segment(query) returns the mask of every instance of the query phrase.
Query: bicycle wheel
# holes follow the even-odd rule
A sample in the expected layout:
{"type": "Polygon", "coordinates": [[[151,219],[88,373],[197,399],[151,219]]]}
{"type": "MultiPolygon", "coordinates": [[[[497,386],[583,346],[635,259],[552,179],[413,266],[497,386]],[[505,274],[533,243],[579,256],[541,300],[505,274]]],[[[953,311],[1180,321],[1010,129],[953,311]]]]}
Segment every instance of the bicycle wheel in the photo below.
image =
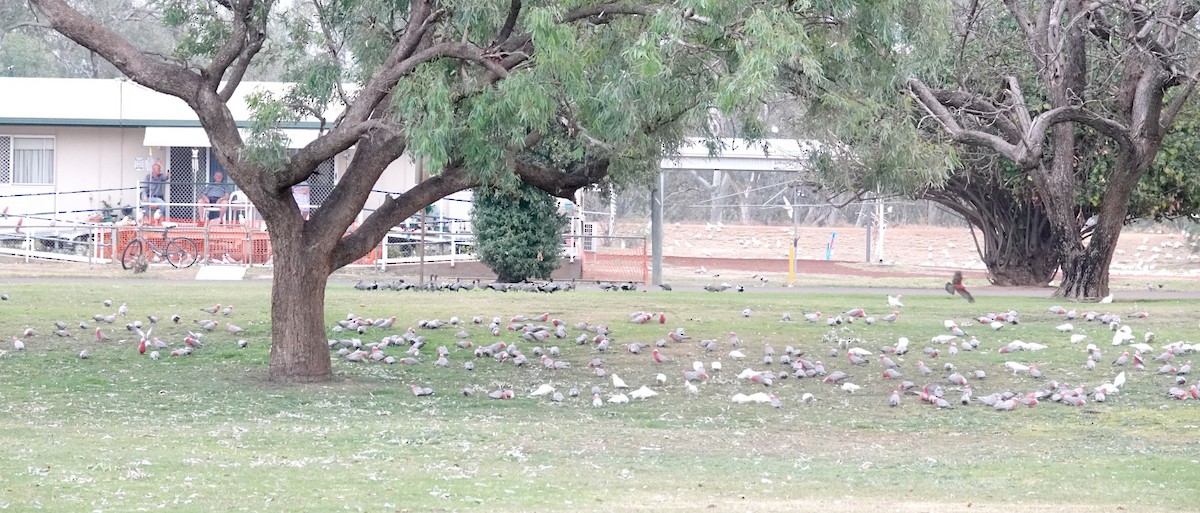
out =
{"type": "Polygon", "coordinates": [[[145,251],[144,243],[139,239],[134,239],[127,244],[122,252],[121,259],[122,269],[129,270],[133,269],[136,263],[145,251]]]}
{"type": "Polygon", "coordinates": [[[198,260],[198,251],[195,242],[187,238],[181,237],[170,240],[165,249],[165,257],[172,266],[183,269],[191,267],[198,260]]]}

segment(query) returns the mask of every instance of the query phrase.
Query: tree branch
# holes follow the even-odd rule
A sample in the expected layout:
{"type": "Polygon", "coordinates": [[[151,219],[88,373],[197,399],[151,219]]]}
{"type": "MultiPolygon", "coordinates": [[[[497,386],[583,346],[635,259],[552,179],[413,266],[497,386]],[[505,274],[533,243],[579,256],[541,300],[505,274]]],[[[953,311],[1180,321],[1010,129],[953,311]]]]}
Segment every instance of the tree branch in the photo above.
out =
{"type": "Polygon", "coordinates": [[[62,0],[28,0],[49,22],[51,27],[106,59],[128,77],[152,89],[178,97],[192,104],[190,100],[201,83],[199,76],[181,66],[152,59],[119,35],[84,16],[62,0]]]}
{"type": "Polygon", "coordinates": [[[1164,109],[1159,121],[1160,126],[1167,130],[1173,126],[1178,115],[1195,90],[1200,79],[1200,68],[1194,70],[1187,80],[1182,86],[1182,90],[1176,92],[1164,109]]]}
{"type": "Polygon", "coordinates": [[[966,144],[991,148],[1001,154],[1020,165],[1029,159],[1028,148],[1017,146],[995,135],[980,131],[964,129],[946,106],[939,102],[931,90],[924,83],[917,79],[911,77],[908,82],[909,88],[919,102],[943,127],[953,140],[966,144]]]}
{"type": "Polygon", "coordinates": [[[1031,148],[1035,147],[1040,148],[1046,132],[1053,125],[1065,122],[1075,122],[1084,124],[1113,139],[1119,145],[1122,152],[1130,152],[1136,154],[1134,143],[1128,128],[1116,121],[1104,117],[1086,108],[1075,106],[1067,106],[1052,109],[1039,115],[1034,119],[1030,130],[1026,135],[1024,145],[1031,148]]]}
{"type": "MultiPolygon", "coordinates": [[[[240,1],[232,5],[223,4],[232,11],[232,24],[233,33],[227,38],[222,46],[216,53],[209,64],[200,73],[210,90],[217,91],[230,65],[234,63],[247,47],[250,31],[250,21],[252,1],[240,1]]],[[[225,85],[220,94],[223,98],[227,92],[231,96],[237,84],[225,85]]]]}
{"type": "Polygon", "coordinates": [[[1030,129],[1032,124],[1028,107],[1023,91],[1017,78],[1013,76],[1008,76],[1006,80],[1008,91],[1012,99],[1014,109],[1020,124],[1021,129],[1026,131],[1030,129]]]}
{"type": "Polygon", "coordinates": [[[22,21],[13,23],[0,27],[0,33],[5,32],[9,32],[28,27],[46,29],[50,29],[53,27],[48,24],[36,21],[22,21]]]}
{"type": "MultiPolygon", "coordinates": [[[[1034,24],[1024,10],[1021,0],[1003,0],[1005,4],[1016,21],[1018,26],[1022,31],[1029,46],[1031,56],[1037,64],[1039,68],[1046,66],[1048,57],[1045,52],[1040,43],[1041,39],[1038,35],[1040,27],[1034,24]]],[[[1048,18],[1048,12],[1045,13],[1048,18]]]]}
{"type": "Polygon", "coordinates": [[[527,184],[535,187],[555,197],[571,200],[579,189],[599,182],[607,175],[610,162],[609,158],[604,158],[588,161],[575,169],[565,173],[540,166],[525,159],[519,158],[514,160],[514,172],[527,184]]]}
{"type": "Polygon", "coordinates": [[[595,17],[599,18],[603,20],[613,15],[635,15],[648,16],[654,13],[654,9],[641,5],[617,3],[608,3],[576,8],[564,14],[561,20],[564,23],[572,23],[584,19],[595,17]]]}
{"type": "MultiPolygon", "coordinates": [[[[317,0],[312,0],[315,12],[317,13],[317,19],[322,33],[326,48],[330,53],[334,60],[340,63],[342,60],[342,55],[331,30],[323,9],[317,0]]],[[[345,105],[351,105],[350,97],[346,92],[341,80],[335,81],[335,88],[341,102],[345,105]]]]}
{"type": "Polygon", "coordinates": [[[931,91],[935,100],[945,106],[968,111],[972,117],[979,119],[982,125],[994,126],[1007,140],[1013,141],[1021,140],[1022,128],[1015,124],[1001,108],[991,101],[982,97],[964,91],[954,90],[937,90],[931,91]]]}
{"type": "Polygon", "coordinates": [[[509,11],[505,21],[498,34],[491,46],[494,47],[501,44],[509,39],[512,34],[522,7],[521,0],[511,0],[509,11]]]}
{"type": "Polygon", "coordinates": [[[426,206],[448,195],[477,186],[479,182],[461,167],[463,163],[459,162],[445,168],[439,175],[428,178],[402,194],[390,197],[352,232],[339,240],[335,247],[332,259],[334,268],[339,268],[353,262],[367,253],[381,241],[391,228],[419,211],[426,206]]]}
{"type": "Polygon", "coordinates": [[[420,47],[427,32],[445,11],[432,11],[432,0],[414,0],[410,6],[407,28],[375,75],[363,85],[355,101],[347,107],[335,122],[336,127],[346,123],[358,123],[369,119],[377,107],[390,92],[403,73],[397,74],[387,72],[409,59],[420,47]]]}
{"type": "Polygon", "coordinates": [[[236,89],[240,84],[246,72],[252,63],[253,59],[261,50],[266,39],[266,29],[265,24],[261,27],[256,26],[248,28],[249,32],[246,45],[241,51],[231,70],[227,72],[224,84],[218,94],[222,100],[228,102],[232,97],[236,89]]]}

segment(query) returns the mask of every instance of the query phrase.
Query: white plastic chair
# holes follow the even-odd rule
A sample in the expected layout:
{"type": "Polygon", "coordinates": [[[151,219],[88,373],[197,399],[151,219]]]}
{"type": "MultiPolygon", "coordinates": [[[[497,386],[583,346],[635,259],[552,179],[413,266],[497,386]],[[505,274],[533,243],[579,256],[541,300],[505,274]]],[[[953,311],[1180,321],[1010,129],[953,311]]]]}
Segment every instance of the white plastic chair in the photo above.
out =
{"type": "Polygon", "coordinates": [[[228,221],[239,221],[249,223],[252,204],[243,191],[239,190],[231,193],[229,198],[228,221]]]}

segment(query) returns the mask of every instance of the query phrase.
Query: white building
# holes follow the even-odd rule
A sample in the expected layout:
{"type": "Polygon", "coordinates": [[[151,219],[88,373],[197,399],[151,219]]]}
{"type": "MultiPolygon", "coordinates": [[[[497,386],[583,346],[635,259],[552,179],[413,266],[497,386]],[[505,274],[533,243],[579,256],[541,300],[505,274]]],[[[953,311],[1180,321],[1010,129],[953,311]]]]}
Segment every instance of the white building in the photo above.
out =
{"type": "MultiPolygon", "coordinates": [[[[156,161],[171,175],[166,201],[173,204],[166,216],[177,219],[196,218],[195,202],[202,183],[208,181],[220,166],[209,150],[211,145],[195,115],[183,101],[125,80],[62,79],[52,78],[0,78],[0,118],[0,211],[7,209],[7,216],[0,216],[0,231],[13,227],[20,218],[26,226],[44,225],[54,221],[85,221],[107,206],[135,206],[139,201],[139,185],[156,161]]],[[[326,162],[310,181],[312,205],[319,205],[339,180],[352,155],[352,149],[326,162]]],[[[406,157],[391,164],[374,189],[396,194],[410,189],[417,180],[416,166],[406,157]]],[[[286,83],[243,83],[229,103],[234,118],[243,126],[250,117],[244,97],[256,91],[284,92],[286,83]]],[[[284,129],[292,148],[299,148],[317,138],[321,129],[315,119],[305,119],[284,129]]],[[[462,213],[462,206],[444,199],[439,212],[462,213]]],[[[369,210],[382,203],[384,193],[374,193],[365,207],[369,210]]]]}

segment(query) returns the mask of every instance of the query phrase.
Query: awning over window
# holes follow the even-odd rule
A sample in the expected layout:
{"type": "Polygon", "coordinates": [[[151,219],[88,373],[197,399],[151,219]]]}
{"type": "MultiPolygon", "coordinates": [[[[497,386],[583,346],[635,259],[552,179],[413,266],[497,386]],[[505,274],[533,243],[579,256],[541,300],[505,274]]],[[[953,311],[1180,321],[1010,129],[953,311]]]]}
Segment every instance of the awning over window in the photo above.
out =
{"type": "MultiPolygon", "coordinates": [[[[211,147],[211,143],[202,127],[146,127],[143,146],[150,147],[211,147]]],[[[319,130],[311,129],[285,129],[281,131],[289,140],[288,148],[302,148],[319,136],[319,130]]],[[[248,136],[246,130],[242,130],[242,137],[248,136]]]]}

